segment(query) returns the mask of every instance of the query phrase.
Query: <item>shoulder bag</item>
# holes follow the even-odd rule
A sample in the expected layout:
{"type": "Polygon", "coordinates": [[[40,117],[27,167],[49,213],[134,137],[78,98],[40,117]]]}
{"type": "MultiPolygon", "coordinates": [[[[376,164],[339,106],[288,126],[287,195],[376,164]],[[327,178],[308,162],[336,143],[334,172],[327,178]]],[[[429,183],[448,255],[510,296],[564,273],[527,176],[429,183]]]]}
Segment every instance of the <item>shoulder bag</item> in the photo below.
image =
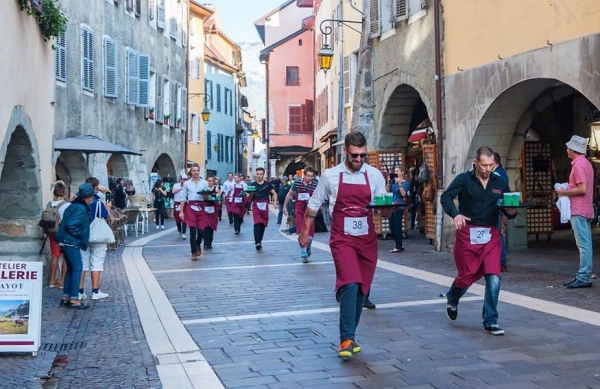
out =
{"type": "Polygon", "coordinates": [[[95,217],[90,226],[90,232],[89,243],[114,243],[115,241],[114,233],[106,221],[101,215],[101,207],[100,200],[97,200],[96,208],[95,213],[95,217]]]}

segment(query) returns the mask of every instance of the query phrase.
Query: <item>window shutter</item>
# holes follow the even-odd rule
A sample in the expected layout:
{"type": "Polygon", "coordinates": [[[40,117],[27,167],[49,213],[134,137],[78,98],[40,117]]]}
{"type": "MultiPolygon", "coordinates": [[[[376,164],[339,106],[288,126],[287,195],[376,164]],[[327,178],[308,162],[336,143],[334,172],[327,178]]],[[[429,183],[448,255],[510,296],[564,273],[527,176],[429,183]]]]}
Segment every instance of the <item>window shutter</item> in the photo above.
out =
{"type": "Polygon", "coordinates": [[[184,131],[188,130],[187,129],[187,89],[185,88],[180,88],[181,94],[181,129],[184,131]]]}
{"type": "Polygon", "coordinates": [[[192,114],[192,122],[191,137],[191,141],[194,143],[198,143],[199,139],[199,130],[200,132],[199,123],[199,116],[194,114],[192,114]]]}
{"type": "Polygon", "coordinates": [[[297,133],[301,132],[302,128],[302,106],[288,106],[288,111],[289,133],[297,133]]]}
{"type": "Polygon", "coordinates": [[[172,80],[170,87],[171,87],[170,92],[170,109],[169,109],[171,116],[169,123],[170,127],[175,127],[176,122],[177,118],[177,83],[173,81],[172,80]]]}
{"type": "Polygon", "coordinates": [[[215,100],[213,96],[213,80],[209,81],[209,91],[210,91],[209,95],[211,96],[210,103],[210,108],[211,110],[214,109],[214,100],[215,100]]]}
{"type": "Polygon", "coordinates": [[[396,21],[404,20],[408,18],[407,7],[407,0],[395,0],[395,15],[396,21]]]}
{"type": "Polygon", "coordinates": [[[155,16],[156,2],[156,0],[149,0],[149,8],[148,6],[149,12],[149,18],[150,20],[154,20],[155,16]]]}
{"type": "Polygon", "coordinates": [[[60,81],[66,82],[66,32],[62,32],[56,39],[56,66],[55,71],[57,80],[60,81]]]}
{"type": "Polygon", "coordinates": [[[307,132],[307,123],[306,106],[307,105],[303,104],[301,106],[301,122],[300,129],[301,127],[301,132],[307,132]]]}
{"type": "Polygon", "coordinates": [[[230,105],[230,116],[233,116],[233,92],[234,91],[230,90],[230,101],[229,99],[230,105]]]}
{"type": "Polygon", "coordinates": [[[167,115],[167,114],[172,116],[172,112],[170,112],[170,83],[169,81],[165,79],[164,81],[164,85],[160,86],[163,88],[163,117],[167,115]]]}
{"type": "Polygon", "coordinates": [[[206,151],[207,159],[212,159],[212,148],[211,141],[212,137],[211,133],[212,132],[207,130],[206,133],[206,151]]]}
{"type": "Polygon", "coordinates": [[[174,18],[170,18],[169,24],[170,24],[169,30],[169,34],[172,39],[176,39],[177,31],[177,20],[174,18]]]}
{"type": "Polygon", "coordinates": [[[149,103],[149,93],[150,71],[150,60],[149,55],[144,55],[140,54],[138,57],[139,64],[138,77],[139,75],[138,98],[138,107],[148,107],[149,103]]]}
{"type": "Polygon", "coordinates": [[[104,69],[104,76],[103,83],[104,95],[105,97],[116,98],[118,97],[118,53],[116,40],[111,38],[105,37],[103,41],[104,69]]]}
{"type": "Polygon", "coordinates": [[[134,3],[133,5],[133,0],[126,0],[126,11],[130,13],[133,13],[133,9],[134,3]]]}
{"type": "Polygon", "coordinates": [[[127,53],[127,95],[127,104],[136,105],[138,104],[139,100],[139,54],[133,50],[129,49],[127,53]]]}
{"type": "Polygon", "coordinates": [[[226,116],[228,114],[229,98],[229,89],[225,87],[224,90],[224,112],[226,116]]]}
{"type": "Polygon", "coordinates": [[[136,5],[135,14],[138,19],[141,15],[141,0],[136,0],[136,5]]]}
{"type": "Polygon", "coordinates": [[[158,5],[157,18],[157,27],[163,29],[164,29],[165,25],[165,9],[164,0],[157,0],[159,1],[158,5]]]}
{"type": "Polygon", "coordinates": [[[156,75],[156,95],[155,118],[156,123],[162,123],[164,118],[163,95],[163,83],[164,83],[162,75],[156,75]]]}
{"type": "Polygon", "coordinates": [[[306,131],[310,133],[313,133],[314,129],[314,105],[313,100],[305,100],[306,114],[306,131]]]}
{"type": "Polygon", "coordinates": [[[217,112],[221,112],[221,88],[220,84],[217,84],[216,87],[217,111],[217,112]]]}
{"type": "Polygon", "coordinates": [[[343,74],[344,97],[344,104],[346,105],[350,104],[350,56],[345,56],[343,59],[343,67],[344,65],[343,74]]]}
{"type": "Polygon", "coordinates": [[[377,36],[380,34],[379,11],[379,0],[371,0],[370,7],[370,13],[369,11],[370,19],[370,32],[371,36],[377,36]]]}
{"type": "Polygon", "coordinates": [[[82,30],[83,58],[82,75],[83,89],[94,93],[94,67],[93,44],[93,32],[89,28],[85,27],[82,30]]]}

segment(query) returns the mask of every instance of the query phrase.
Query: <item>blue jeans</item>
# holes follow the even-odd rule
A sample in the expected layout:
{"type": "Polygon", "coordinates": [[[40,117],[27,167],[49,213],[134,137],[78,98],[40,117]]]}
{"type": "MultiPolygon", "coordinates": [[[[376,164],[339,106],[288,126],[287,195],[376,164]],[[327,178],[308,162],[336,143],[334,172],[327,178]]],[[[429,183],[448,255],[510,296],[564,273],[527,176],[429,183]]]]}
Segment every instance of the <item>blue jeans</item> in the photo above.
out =
{"type": "Polygon", "coordinates": [[[504,236],[502,233],[502,214],[499,215],[498,225],[497,227],[500,233],[500,238],[502,246],[501,257],[501,266],[507,266],[506,255],[507,257],[507,250],[506,241],[504,236]]]}
{"type": "Polygon", "coordinates": [[[279,201],[278,206],[279,211],[278,213],[277,224],[281,224],[282,223],[283,213],[283,201],[279,201]]]}
{"type": "Polygon", "coordinates": [[[592,241],[591,226],[589,220],[585,217],[578,215],[573,215],[570,219],[571,225],[573,229],[575,239],[580,255],[580,266],[576,276],[579,281],[586,283],[590,283],[591,279],[593,260],[592,241]]]}
{"type": "Polygon", "coordinates": [[[355,340],[355,332],[360,320],[361,315],[365,300],[365,296],[362,292],[360,284],[356,283],[343,285],[337,292],[340,299],[340,340],[355,340]]]}
{"type": "Polygon", "coordinates": [[[391,232],[392,232],[395,242],[395,249],[403,249],[403,224],[404,208],[400,208],[399,210],[393,212],[389,219],[391,232]]]}
{"type": "Polygon", "coordinates": [[[83,266],[80,249],[78,247],[66,246],[62,246],[63,253],[67,264],[67,270],[64,283],[63,292],[63,297],[67,297],[73,300],[79,300],[79,287],[83,266]]]}
{"type": "MultiPolygon", "coordinates": [[[[485,276],[486,283],[483,309],[482,311],[483,325],[486,326],[496,325],[498,321],[498,315],[497,306],[500,289],[501,279],[498,275],[489,274],[485,276]]],[[[447,294],[447,300],[449,305],[456,307],[459,303],[459,299],[467,292],[468,288],[458,288],[453,283],[447,294]]]]}

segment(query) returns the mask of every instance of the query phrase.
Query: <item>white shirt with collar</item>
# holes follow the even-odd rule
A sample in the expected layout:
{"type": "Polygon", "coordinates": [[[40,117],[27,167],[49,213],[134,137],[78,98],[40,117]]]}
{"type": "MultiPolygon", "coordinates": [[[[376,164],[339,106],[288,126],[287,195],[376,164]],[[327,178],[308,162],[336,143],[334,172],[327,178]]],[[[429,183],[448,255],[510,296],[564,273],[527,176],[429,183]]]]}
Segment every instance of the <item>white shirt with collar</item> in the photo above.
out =
{"type": "Polygon", "coordinates": [[[178,203],[182,201],[186,201],[186,199],[187,198],[183,197],[183,193],[182,188],[183,190],[183,186],[182,184],[178,182],[179,183],[174,184],[173,188],[173,192],[175,192],[175,190],[180,190],[176,193],[174,193],[174,202],[178,203]]]}
{"type": "Polygon", "coordinates": [[[233,192],[235,181],[233,180],[226,180],[222,185],[222,193],[225,197],[230,195],[230,192],[233,192]]]}
{"type": "Polygon", "coordinates": [[[183,188],[178,194],[181,193],[181,201],[204,201],[203,197],[196,193],[202,190],[208,190],[208,182],[202,179],[199,179],[198,183],[194,182],[191,178],[184,183],[183,188]]]}
{"type": "Polygon", "coordinates": [[[317,187],[309,201],[308,207],[315,212],[319,210],[322,204],[329,198],[329,211],[332,212],[336,202],[339,186],[340,173],[343,173],[343,183],[348,184],[363,185],[366,183],[364,173],[366,172],[369,182],[371,193],[371,201],[377,195],[383,195],[387,193],[385,180],[381,172],[377,169],[365,163],[358,172],[351,172],[346,165],[346,161],[342,161],[339,165],[326,170],[321,176],[317,187]]]}

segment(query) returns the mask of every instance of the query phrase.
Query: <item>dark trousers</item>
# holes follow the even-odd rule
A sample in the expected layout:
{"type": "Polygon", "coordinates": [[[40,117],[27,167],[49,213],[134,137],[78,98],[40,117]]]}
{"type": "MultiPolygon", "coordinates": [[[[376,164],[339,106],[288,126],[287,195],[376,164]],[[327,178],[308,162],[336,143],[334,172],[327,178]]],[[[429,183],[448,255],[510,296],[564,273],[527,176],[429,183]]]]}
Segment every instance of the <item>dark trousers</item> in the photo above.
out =
{"type": "Polygon", "coordinates": [[[245,206],[246,210],[246,214],[249,214],[252,206],[252,202],[247,202],[245,206]]]}
{"type": "Polygon", "coordinates": [[[234,221],[233,212],[228,212],[228,214],[229,224],[232,225],[234,221]]]}
{"type": "Polygon", "coordinates": [[[221,221],[222,219],[222,209],[221,207],[218,211],[218,220],[221,221]]]}
{"type": "Polygon", "coordinates": [[[258,224],[254,224],[254,234],[255,244],[262,243],[263,238],[266,227],[263,223],[256,223],[258,224]]]}
{"type": "Polygon", "coordinates": [[[155,213],[155,222],[157,226],[160,225],[164,225],[164,221],[165,215],[166,210],[164,202],[160,202],[155,205],[156,208],[155,213]]]}
{"type": "Polygon", "coordinates": [[[340,341],[349,340],[355,340],[355,332],[359,323],[365,300],[365,296],[362,292],[360,285],[355,283],[342,286],[338,291],[338,294],[340,298],[340,318],[339,322],[340,326],[340,341]]]}
{"type": "Polygon", "coordinates": [[[395,249],[403,249],[403,223],[404,209],[400,208],[399,210],[393,212],[389,219],[390,225],[390,229],[394,238],[395,242],[395,249]]]}
{"type": "Polygon", "coordinates": [[[198,253],[198,248],[202,243],[203,238],[204,234],[202,229],[199,229],[195,227],[190,226],[189,231],[190,229],[190,244],[191,252],[192,254],[197,253],[198,253]]]}
{"type": "Polygon", "coordinates": [[[211,227],[207,227],[203,230],[204,242],[204,248],[208,248],[212,247],[212,244],[214,236],[214,231],[211,227]]]}
{"type": "Polygon", "coordinates": [[[177,229],[179,233],[184,234],[186,233],[186,227],[187,227],[185,223],[181,222],[177,222],[177,229]]]}
{"type": "Polygon", "coordinates": [[[417,203],[415,202],[411,204],[409,209],[410,221],[410,228],[413,229],[415,228],[415,224],[417,216],[418,208],[417,203]]]}
{"type": "Polygon", "coordinates": [[[243,224],[243,219],[238,215],[237,214],[233,214],[233,219],[234,231],[239,232],[241,227],[242,222],[243,224]]]}

